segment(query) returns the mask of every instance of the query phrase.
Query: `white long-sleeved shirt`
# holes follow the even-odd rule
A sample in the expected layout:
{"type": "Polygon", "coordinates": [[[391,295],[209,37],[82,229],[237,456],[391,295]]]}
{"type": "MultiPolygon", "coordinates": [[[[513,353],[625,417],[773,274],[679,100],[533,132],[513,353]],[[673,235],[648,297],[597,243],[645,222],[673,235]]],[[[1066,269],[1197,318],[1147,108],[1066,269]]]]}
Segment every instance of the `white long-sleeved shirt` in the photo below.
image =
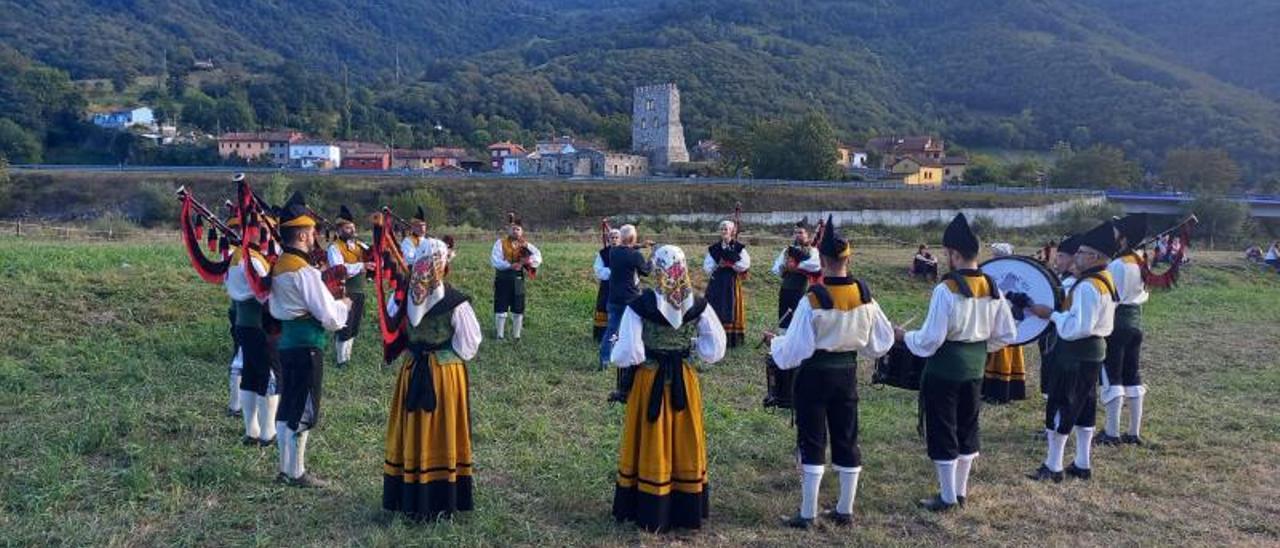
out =
{"type": "Polygon", "coordinates": [[[329,264],[333,266],[339,265],[343,265],[346,272],[347,278],[352,278],[357,276],[363,274],[365,266],[364,262],[347,263],[339,247],[340,246],[347,246],[348,250],[353,251],[360,248],[360,244],[354,240],[345,242],[341,241],[335,241],[331,243],[327,250],[327,256],[329,264]]]}
{"type": "MultiPolygon", "coordinates": [[[[740,259],[733,265],[733,269],[739,273],[746,272],[751,267],[751,260],[748,251],[744,248],[741,252],[740,259]]],[[[709,252],[704,257],[703,269],[705,273],[710,274],[719,266],[709,252]]]]}
{"type": "MultiPolygon", "coordinates": [[[[451,325],[454,331],[451,340],[452,351],[465,361],[469,361],[474,358],[482,341],[482,332],[473,308],[469,302],[463,302],[453,309],[451,317],[451,325]]],[[[439,285],[420,306],[411,297],[408,301],[407,312],[407,320],[411,326],[418,326],[422,319],[444,296],[444,285],[439,285]]],[[[395,297],[389,297],[386,305],[386,309],[389,316],[394,316],[399,310],[395,297]]]]}
{"type": "MultiPolygon", "coordinates": [[[[412,265],[418,257],[432,254],[436,250],[447,249],[447,245],[441,240],[432,237],[426,236],[417,239],[416,244],[413,236],[403,237],[400,247],[402,255],[403,255],[407,265],[412,265]]],[[[454,256],[454,250],[448,250],[448,254],[447,259],[451,261],[454,256]]]]}
{"type": "Polygon", "coordinates": [[[1112,260],[1107,266],[1107,270],[1111,273],[1120,301],[1116,304],[1129,305],[1142,305],[1148,300],[1149,296],[1143,280],[1140,265],[1136,262],[1136,258],[1130,255],[1125,255],[1112,260]]]}
{"type": "Polygon", "coordinates": [[[594,260],[593,269],[596,279],[601,282],[604,282],[609,280],[611,276],[611,269],[604,264],[604,262],[599,253],[597,253],[594,260]]]}
{"type": "Polygon", "coordinates": [[[931,357],[946,341],[969,342],[986,341],[988,352],[997,351],[1016,340],[1017,327],[1006,299],[993,299],[989,296],[966,298],[951,291],[945,283],[939,283],[934,289],[926,318],[921,329],[905,333],[904,341],[911,352],[918,357],[931,357]]]}
{"type": "Polygon", "coordinates": [[[319,270],[311,266],[306,266],[295,271],[273,274],[269,306],[271,315],[280,321],[292,320],[309,315],[319,322],[326,331],[338,331],[346,325],[349,308],[344,302],[334,299],[323,281],[319,270]]]}
{"type": "Polygon", "coordinates": [[[779,369],[790,369],[798,367],[818,350],[833,352],[846,352],[855,351],[876,359],[888,352],[894,343],[894,332],[893,327],[875,300],[849,310],[829,309],[813,309],[809,299],[804,297],[795,309],[790,325],[785,334],[774,338],[771,342],[770,352],[779,369]]]}
{"type": "MultiPolygon", "coordinates": [[[[816,273],[821,270],[821,266],[819,253],[815,247],[808,247],[809,254],[807,258],[798,264],[799,270],[809,273],[816,273]]],[[[775,276],[782,276],[785,271],[785,267],[787,262],[787,252],[788,248],[783,248],[773,263],[771,271],[775,276]]]]}
{"type": "MultiPolygon", "coordinates": [[[[229,267],[224,281],[224,285],[231,300],[236,301],[244,301],[256,297],[249,284],[248,275],[245,269],[243,258],[229,267]]],[[[254,255],[251,262],[259,277],[265,277],[269,274],[270,270],[267,264],[254,255]]]]}
{"type": "MultiPolygon", "coordinates": [[[[507,261],[503,253],[502,238],[495,241],[491,253],[491,266],[497,270],[507,270],[511,269],[513,263],[507,261]]],[[[531,243],[527,243],[526,246],[530,253],[529,261],[529,265],[534,268],[539,268],[542,263],[542,256],[539,249],[531,243]]]]}
{"type": "Polygon", "coordinates": [[[1068,292],[1071,302],[1070,306],[1067,310],[1053,312],[1050,317],[1060,339],[1072,341],[1094,336],[1105,337],[1112,333],[1116,304],[1108,293],[1101,292],[1091,279],[1073,286],[1068,292]]]}
{"type": "MultiPolygon", "coordinates": [[[[618,338],[613,348],[610,359],[611,363],[620,368],[629,367],[644,363],[646,359],[643,340],[644,320],[628,306],[622,318],[618,332],[618,338]]],[[[723,326],[712,307],[708,305],[698,319],[697,336],[694,346],[694,352],[704,363],[715,363],[724,358],[727,340],[723,326]]],[[[658,303],[659,309],[668,320],[678,327],[684,313],[694,303],[691,295],[679,309],[671,306],[659,296],[658,303]]]]}

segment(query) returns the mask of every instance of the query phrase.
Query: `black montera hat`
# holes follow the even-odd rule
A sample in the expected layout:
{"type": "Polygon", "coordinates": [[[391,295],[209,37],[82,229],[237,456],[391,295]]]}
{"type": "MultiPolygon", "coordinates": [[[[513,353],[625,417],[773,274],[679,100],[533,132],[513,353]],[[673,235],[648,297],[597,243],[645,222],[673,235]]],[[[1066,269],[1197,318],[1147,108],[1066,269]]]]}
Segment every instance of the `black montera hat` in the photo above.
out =
{"type": "Polygon", "coordinates": [[[964,214],[958,213],[944,231],[943,240],[943,246],[955,250],[966,256],[974,256],[978,253],[980,246],[979,238],[972,230],[964,214]]]}
{"type": "Polygon", "coordinates": [[[840,236],[830,214],[823,228],[821,238],[818,247],[820,254],[827,257],[840,259],[852,255],[852,246],[840,236]]]}
{"type": "Polygon", "coordinates": [[[1115,228],[1113,222],[1108,221],[1092,229],[1080,236],[1079,245],[1089,247],[1108,257],[1112,257],[1117,253],[1118,249],[1117,241],[1115,235],[1115,228]]]}

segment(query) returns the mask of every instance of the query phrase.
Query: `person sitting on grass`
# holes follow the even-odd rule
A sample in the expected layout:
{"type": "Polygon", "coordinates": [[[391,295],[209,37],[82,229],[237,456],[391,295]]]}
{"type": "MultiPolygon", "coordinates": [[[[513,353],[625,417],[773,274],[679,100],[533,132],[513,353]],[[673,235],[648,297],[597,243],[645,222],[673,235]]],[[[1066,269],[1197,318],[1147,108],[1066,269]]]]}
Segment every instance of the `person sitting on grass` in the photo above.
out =
{"type": "Polygon", "coordinates": [[[911,275],[918,278],[927,279],[931,281],[936,282],[938,278],[938,261],[930,254],[926,245],[921,244],[913,260],[913,265],[911,271],[911,275]]]}

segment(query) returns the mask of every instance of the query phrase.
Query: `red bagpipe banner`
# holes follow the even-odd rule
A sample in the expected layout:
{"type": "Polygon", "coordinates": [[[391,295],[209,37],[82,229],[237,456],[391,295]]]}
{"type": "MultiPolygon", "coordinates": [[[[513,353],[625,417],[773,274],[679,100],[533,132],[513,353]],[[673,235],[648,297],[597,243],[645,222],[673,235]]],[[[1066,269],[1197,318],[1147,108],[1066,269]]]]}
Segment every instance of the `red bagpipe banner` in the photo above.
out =
{"type": "Polygon", "coordinates": [[[1144,283],[1148,287],[1165,289],[1172,288],[1177,282],[1180,272],[1180,268],[1185,260],[1185,255],[1190,243],[1191,230],[1195,226],[1195,222],[1186,222],[1179,228],[1177,237],[1178,249],[1170,258],[1170,267],[1162,273],[1153,272],[1145,258],[1139,262],[1144,283]]]}
{"type": "Polygon", "coordinates": [[[252,267],[250,249],[256,251],[268,259],[268,271],[277,257],[274,241],[274,236],[267,212],[261,207],[261,203],[254,195],[246,180],[240,178],[237,183],[238,208],[242,230],[242,247],[241,254],[246,260],[244,269],[249,286],[258,300],[266,301],[270,295],[271,281],[270,276],[260,276],[256,269],[252,267]]]}
{"type": "MultiPolygon", "coordinates": [[[[193,267],[201,278],[207,282],[217,284],[223,283],[230,265],[230,256],[224,253],[222,259],[218,261],[210,260],[201,248],[201,240],[204,230],[203,214],[199,211],[193,211],[197,208],[193,195],[188,191],[180,193],[182,202],[179,220],[179,227],[184,246],[193,267]]],[[[210,241],[217,242],[215,227],[209,226],[210,241]]],[[[199,208],[204,211],[203,207],[199,208]]]]}
{"type": "Polygon", "coordinates": [[[408,272],[405,260],[398,246],[395,231],[395,218],[388,208],[384,208],[382,213],[374,223],[372,249],[375,272],[374,281],[380,333],[384,351],[384,363],[391,363],[407,348],[408,340],[405,328],[408,290],[408,272]],[[397,304],[397,314],[393,317],[387,313],[387,301],[386,292],[389,287],[397,304]]]}

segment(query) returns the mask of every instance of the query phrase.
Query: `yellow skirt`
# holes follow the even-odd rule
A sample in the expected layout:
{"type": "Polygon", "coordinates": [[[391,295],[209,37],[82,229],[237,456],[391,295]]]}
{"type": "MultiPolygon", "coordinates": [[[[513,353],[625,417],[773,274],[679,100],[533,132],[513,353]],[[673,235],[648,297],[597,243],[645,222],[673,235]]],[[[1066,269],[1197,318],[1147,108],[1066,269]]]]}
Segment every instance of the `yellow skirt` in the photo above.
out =
{"type": "Polygon", "coordinates": [[[1023,350],[1021,346],[1010,346],[988,354],[985,369],[983,387],[983,399],[993,403],[1002,403],[1025,399],[1025,366],[1023,350]]]}
{"type": "Polygon", "coordinates": [[[383,507],[388,510],[404,512],[416,518],[433,518],[441,514],[473,510],[472,458],[467,375],[465,364],[454,356],[444,363],[437,361],[437,353],[431,353],[428,358],[436,397],[435,411],[406,410],[405,405],[413,374],[413,358],[405,360],[397,380],[387,425],[384,471],[383,507]]]}
{"type": "Polygon", "coordinates": [[[686,408],[677,412],[672,406],[670,382],[664,386],[663,405],[655,421],[648,421],[647,411],[654,380],[659,370],[651,365],[637,369],[628,398],[622,440],[619,450],[619,467],[612,515],[619,521],[633,520],[642,528],[652,531],[662,531],[672,528],[699,528],[703,519],[709,515],[706,448],[699,381],[695,369],[687,363],[681,368],[686,391],[686,408]]]}

